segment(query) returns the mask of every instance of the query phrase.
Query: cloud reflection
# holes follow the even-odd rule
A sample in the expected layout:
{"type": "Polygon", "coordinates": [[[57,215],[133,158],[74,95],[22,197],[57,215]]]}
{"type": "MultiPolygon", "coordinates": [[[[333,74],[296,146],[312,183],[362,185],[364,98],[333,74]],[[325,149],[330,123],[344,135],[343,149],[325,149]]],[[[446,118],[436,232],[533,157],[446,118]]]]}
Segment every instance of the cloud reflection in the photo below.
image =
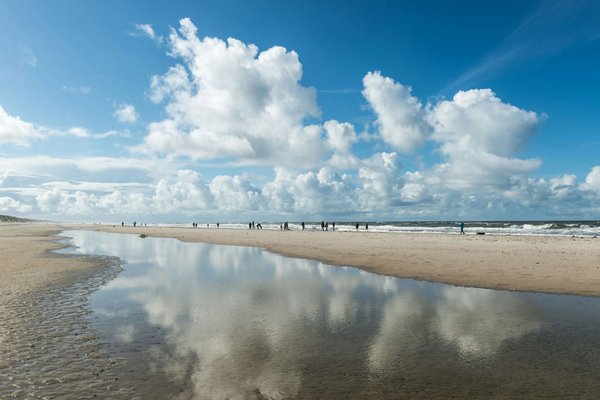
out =
{"type": "MultiPolygon", "coordinates": [[[[96,306],[97,315],[116,315],[108,309],[116,303],[131,313],[142,312],[148,326],[161,327],[165,335],[165,344],[152,347],[151,354],[171,379],[186,388],[181,398],[284,398],[298,396],[316,371],[321,371],[333,364],[335,368],[360,369],[363,374],[394,374],[396,366],[409,366],[418,362],[423,346],[444,345],[463,357],[492,357],[504,343],[540,329],[541,324],[535,310],[524,298],[511,293],[430,284],[374,275],[352,268],[331,267],[314,261],[282,257],[254,248],[187,243],[171,239],[141,239],[135,236],[81,232],[73,232],[74,242],[82,252],[123,257],[128,263],[126,270],[96,295],[113,299],[103,307],[101,300],[96,306]],[[348,364],[349,353],[354,359],[348,364]]],[[[115,340],[125,341],[145,327],[129,325],[127,321],[138,319],[116,314],[123,328],[115,330],[115,340]]]]}

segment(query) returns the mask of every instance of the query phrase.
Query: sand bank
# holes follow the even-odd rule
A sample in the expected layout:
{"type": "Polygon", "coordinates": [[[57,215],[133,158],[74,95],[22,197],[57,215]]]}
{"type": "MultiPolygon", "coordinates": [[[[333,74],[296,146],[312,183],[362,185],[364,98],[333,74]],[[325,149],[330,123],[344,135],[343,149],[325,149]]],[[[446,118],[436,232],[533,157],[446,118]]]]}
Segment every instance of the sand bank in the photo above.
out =
{"type": "Polygon", "coordinates": [[[356,232],[283,231],[155,227],[116,227],[101,225],[89,225],[75,228],[177,238],[184,241],[194,241],[221,244],[261,247],[284,255],[318,260],[331,264],[357,267],[374,273],[475,287],[568,294],[600,296],[600,239],[563,237],[419,234],[356,232]]]}

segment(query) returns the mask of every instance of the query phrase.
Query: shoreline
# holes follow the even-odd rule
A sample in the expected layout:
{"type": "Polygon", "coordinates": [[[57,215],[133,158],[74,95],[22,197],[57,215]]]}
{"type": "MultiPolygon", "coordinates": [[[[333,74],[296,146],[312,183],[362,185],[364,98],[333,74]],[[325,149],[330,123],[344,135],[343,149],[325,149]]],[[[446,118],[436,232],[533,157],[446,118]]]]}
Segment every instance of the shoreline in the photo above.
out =
{"type": "MultiPolygon", "coordinates": [[[[0,223],[0,230],[0,313],[0,352],[3,356],[0,360],[0,381],[7,385],[0,385],[0,398],[76,398],[80,389],[93,396],[115,396],[125,391],[115,384],[116,361],[108,359],[103,352],[88,319],[90,293],[103,284],[117,271],[114,264],[97,257],[52,253],[67,246],[59,242],[61,232],[68,228],[59,224],[43,223],[0,223]],[[56,384],[63,381],[78,382],[76,386],[56,384]]],[[[131,398],[131,391],[125,390],[127,395],[119,398],[131,398]]]]}
{"type": "Polygon", "coordinates": [[[215,229],[168,227],[124,227],[108,225],[65,225],[67,228],[174,238],[188,242],[201,242],[215,244],[259,247],[285,256],[317,260],[327,264],[354,267],[377,274],[463,286],[507,290],[600,297],[600,242],[594,238],[539,236],[466,235],[365,232],[278,231],[268,230],[215,229]]]}

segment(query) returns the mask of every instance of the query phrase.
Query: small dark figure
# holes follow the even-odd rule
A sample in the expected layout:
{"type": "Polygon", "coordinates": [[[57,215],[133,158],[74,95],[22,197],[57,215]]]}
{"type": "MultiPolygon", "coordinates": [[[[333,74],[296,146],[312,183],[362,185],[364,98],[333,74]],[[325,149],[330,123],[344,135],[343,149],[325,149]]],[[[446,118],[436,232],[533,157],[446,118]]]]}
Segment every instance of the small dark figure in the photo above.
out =
{"type": "Polygon", "coordinates": [[[136,221],[133,222],[133,227],[136,227],[136,221]]]}
{"type": "Polygon", "coordinates": [[[327,222],[325,222],[325,230],[328,231],[328,229],[329,223],[327,222]]]}
{"type": "Polygon", "coordinates": [[[332,230],[335,231],[336,225],[336,223],[334,222],[332,222],[332,230]]]}
{"type": "Polygon", "coordinates": [[[284,230],[289,230],[289,226],[287,220],[284,224],[284,230]]]}
{"type": "Polygon", "coordinates": [[[121,226],[124,227],[124,222],[123,223],[122,221],[121,226]]]}
{"type": "Polygon", "coordinates": [[[215,224],[217,225],[217,229],[221,228],[220,227],[220,223],[215,224]]]}
{"type": "Polygon", "coordinates": [[[252,224],[253,223],[249,222],[249,229],[252,229],[252,224]]]}
{"type": "Polygon", "coordinates": [[[305,230],[305,225],[304,221],[302,222],[301,223],[302,230],[305,230]]]}
{"type": "Polygon", "coordinates": [[[262,224],[260,223],[257,224],[257,229],[262,230],[262,224]]]}
{"type": "Polygon", "coordinates": [[[461,222],[460,227],[460,234],[465,234],[464,229],[464,222],[461,222]]]}
{"type": "Polygon", "coordinates": [[[322,231],[326,230],[325,229],[325,222],[323,221],[322,220],[321,225],[322,231]]]}
{"type": "Polygon", "coordinates": [[[357,232],[359,228],[359,223],[357,222],[355,225],[357,232]]]}
{"type": "Polygon", "coordinates": [[[283,230],[283,226],[284,225],[280,224],[280,230],[283,230]]]}
{"type": "Polygon", "coordinates": [[[366,223],[365,228],[365,230],[368,230],[368,223],[366,223]]]}
{"type": "Polygon", "coordinates": [[[255,229],[255,223],[253,220],[252,222],[251,226],[252,224],[252,229],[255,229]]]}
{"type": "Polygon", "coordinates": [[[207,229],[209,229],[209,224],[207,222],[207,229]]]}

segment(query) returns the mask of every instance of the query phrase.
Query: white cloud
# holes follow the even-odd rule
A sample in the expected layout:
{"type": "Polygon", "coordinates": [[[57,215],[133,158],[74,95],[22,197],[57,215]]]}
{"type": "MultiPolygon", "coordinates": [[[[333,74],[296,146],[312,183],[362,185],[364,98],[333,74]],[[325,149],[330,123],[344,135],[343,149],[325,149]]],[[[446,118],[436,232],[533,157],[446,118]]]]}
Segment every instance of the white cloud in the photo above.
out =
{"type": "Polygon", "coordinates": [[[8,114],[0,104],[0,144],[5,143],[10,143],[19,146],[28,147],[32,141],[46,139],[50,137],[71,137],[82,138],[103,139],[114,136],[127,136],[130,134],[126,131],[121,131],[111,130],[104,132],[94,132],[82,127],[73,127],[63,130],[50,128],[45,126],[24,121],[19,117],[8,114]]]}
{"type": "Polygon", "coordinates": [[[197,38],[196,28],[188,18],[181,20],[179,30],[172,30],[169,39],[169,51],[172,56],[182,59],[184,64],[173,67],[163,76],[156,76],[151,79],[150,99],[156,102],[164,101],[168,119],[150,124],[142,149],[163,154],[189,156],[195,158],[235,158],[239,163],[308,166],[316,164],[325,154],[326,146],[321,137],[323,130],[319,125],[304,125],[304,119],[319,116],[315,89],[301,86],[302,67],[295,52],[279,47],[272,47],[260,53],[257,47],[231,38],[226,41],[216,38],[197,38]]]}
{"type": "Polygon", "coordinates": [[[135,31],[130,33],[133,37],[145,37],[150,39],[154,41],[159,44],[163,42],[163,38],[155,33],[153,27],[149,24],[138,24],[134,24],[135,31]]]}
{"type": "Polygon", "coordinates": [[[594,166],[588,174],[585,179],[585,182],[583,186],[584,189],[588,189],[593,190],[600,193],[600,166],[594,166]]]}
{"type": "Polygon", "coordinates": [[[376,124],[382,140],[404,153],[412,153],[418,149],[429,136],[430,128],[425,119],[425,112],[420,101],[411,95],[411,88],[395,82],[390,78],[382,76],[379,71],[367,73],[363,79],[364,90],[363,95],[377,116],[376,124]]]}
{"type": "Polygon", "coordinates": [[[378,153],[363,162],[358,171],[361,187],[360,191],[361,205],[367,210],[390,209],[390,206],[399,205],[401,194],[402,183],[400,177],[400,171],[402,167],[398,160],[398,155],[395,153],[378,153]]]}
{"type": "Polygon", "coordinates": [[[14,211],[22,213],[26,213],[31,211],[32,209],[31,205],[24,204],[10,197],[4,196],[0,196],[0,211],[5,212],[9,212],[14,211]]]}
{"type": "Polygon", "coordinates": [[[515,176],[526,175],[540,167],[541,161],[537,159],[522,160],[515,157],[535,132],[540,123],[540,118],[533,112],[523,110],[503,102],[489,89],[459,91],[452,100],[441,101],[430,109],[427,119],[434,129],[433,139],[439,143],[441,152],[447,159],[445,163],[437,166],[436,170],[448,185],[460,190],[473,189],[480,191],[484,188],[499,189],[508,189],[515,176]]]}
{"type": "Polygon", "coordinates": [[[535,132],[540,122],[539,117],[533,112],[523,110],[503,102],[489,89],[477,89],[466,91],[459,91],[452,100],[441,101],[431,111],[428,116],[429,121],[435,128],[434,139],[442,144],[442,150],[446,155],[457,156],[466,152],[482,152],[507,158],[522,149],[529,139],[535,132]]]}
{"type": "Polygon", "coordinates": [[[10,143],[21,146],[27,146],[31,140],[41,139],[43,136],[36,127],[36,126],[28,122],[23,121],[22,119],[16,116],[12,116],[6,112],[0,104],[0,144],[5,143],[10,143]]]}
{"type": "Polygon", "coordinates": [[[115,111],[113,115],[119,122],[132,124],[137,122],[138,118],[138,114],[134,106],[130,104],[121,104],[115,111]]]}

